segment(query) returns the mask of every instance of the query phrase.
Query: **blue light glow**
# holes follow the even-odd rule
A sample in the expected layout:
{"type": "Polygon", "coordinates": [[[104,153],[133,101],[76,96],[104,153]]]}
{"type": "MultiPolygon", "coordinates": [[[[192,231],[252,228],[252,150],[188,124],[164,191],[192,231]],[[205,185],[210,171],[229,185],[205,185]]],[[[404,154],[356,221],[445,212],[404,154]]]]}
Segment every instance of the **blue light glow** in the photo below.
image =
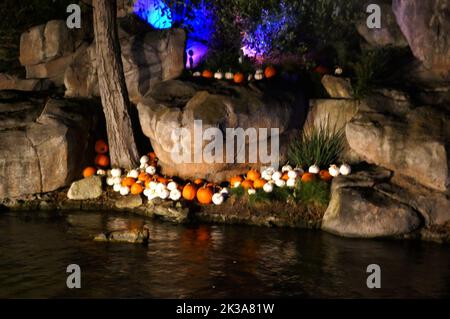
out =
{"type": "MultiPolygon", "coordinates": [[[[168,7],[164,0],[137,0],[134,5],[134,13],[152,26],[157,29],[166,29],[176,25],[185,28],[188,32],[187,39],[186,52],[192,50],[194,54],[192,56],[194,67],[198,65],[206,55],[208,49],[208,45],[214,31],[214,22],[212,13],[203,0],[199,5],[195,6],[190,5],[190,0],[185,0],[185,3],[171,8],[168,7]],[[186,8],[191,8],[190,13],[186,12],[186,8]]],[[[189,55],[185,66],[189,68],[189,55]]]]}

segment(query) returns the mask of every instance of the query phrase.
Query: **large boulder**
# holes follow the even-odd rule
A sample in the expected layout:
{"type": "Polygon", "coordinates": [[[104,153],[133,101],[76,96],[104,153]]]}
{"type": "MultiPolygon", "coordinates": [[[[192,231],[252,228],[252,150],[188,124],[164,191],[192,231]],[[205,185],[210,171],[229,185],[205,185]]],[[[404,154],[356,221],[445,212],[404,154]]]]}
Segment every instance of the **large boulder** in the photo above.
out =
{"type": "Polygon", "coordinates": [[[82,179],[77,181],[73,182],[67,193],[67,197],[72,200],[79,200],[96,199],[102,195],[102,180],[100,176],[90,176],[92,177],[82,179]]]}
{"type": "Polygon", "coordinates": [[[367,26],[367,15],[360,21],[358,21],[356,25],[358,33],[367,41],[367,43],[374,47],[381,47],[390,46],[402,48],[407,47],[408,43],[405,38],[397,23],[396,18],[392,10],[392,0],[371,0],[365,2],[365,9],[370,4],[376,4],[380,6],[381,10],[381,28],[377,29],[369,29],[367,26]]]}
{"type": "Polygon", "coordinates": [[[89,101],[61,100],[50,99],[43,108],[43,101],[31,99],[29,101],[13,102],[10,97],[2,94],[0,100],[0,198],[19,197],[25,195],[52,191],[70,184],[75,178],[80,176],[81,169],[84,164],[96,119],[96,113],[99,108],[89,101]],[[1,112],[6,112],[6,116],[2,116],[1,112]]]}
{"type": "Polygon", "coordinates": [[[414,209],[380,192],[378,192],[373,188],[377,183],[388,179],[389,173],[384,173],[379,169],[374,172],[363,172],[350,177],[339,176],[333,180],[331,200],[323,218],[322,225],[323,230],[342,236],[347,237],[369,238],[380,237],[395,236],[409,233],[421,226],[421,219],[414,209]]]}
{"type": "Polygon", "coordinates": [[[303,123],[307,107],[303,94],[296,88],[289,89],[284,83],[271,83],[252,84],[248,86],[238,86],[222,81],[218,82],[206,81],[191,82],[176,80],[157,83],[138,105],[139,117],[142,129],[145,135],[149,137],[165,174],[189,178],[200,177],[215,181],[221,181],[233,175],[242,173],[250,166],[257,166],[261,164],[261,157],[251,161],[248,156],[250,146],[259,147],[259,151],[266,153],[264,147],[270,148],[272,139],[280,139],[280,158],[283,158],[290,135],[296,133],[303,123]],[[232,141],[226,138],[227,129],[233,128],[252,129],[256,132],[257,143],[249,143],[249,139],[245,139],[241,149],[237,150],[232,141]],[[200,158],[201,154],[211,143],[215,145],[223,145],[223,159],[209,161],[200,158]],[[209,128],[218,128],[221,136],[209,137],[198,143],[198,149],[195,148],[195,134],[202,134],[209,128]],[[184,150],[191,150],[191,156],[181,162],[176,159],[177,149],[179,145],[184,145],[184,150]],[[181,141],[174,138],[173,133],[177,131],[185,131],[181,141]],[[238,152],[245,152],[245,160],[240,163],[237,159],[238,152]],[[258,134],[259,129],[267,129],[267,135],[258,134]],[[203,132],[198,124],[193,122],[201,119],[203,132]],[[233,149],[227,149],[225,142],[229,142],[233,149]],[[232,159],[228,164],[225,158],[228,154],[232,159]],[[271,133],[272,128],[277,128],[278,132],[271,133]],[[200,155],[198,161],[194,156],[200,155]]]}
{"type": "Polygon", "coordinates": [[[366,99],[356,116],[346,125],[346,138],[352,150],[369,162],[388,168],[399,174],[411,177],[417,182],[427,187],[443,192],[447,191],[450,181],[450,167],[449,146],[448,142],[450,138],[450,114],[441,107],[425,106],[416,106],[408,98],[401,94],[391,94],[391,96],[378,94],[366,99]]]}
{"type": "Polygon", "coordinates": [[[394,0],[392,5],[396,18],[397,22],[408,42],[413,54],[429,68],[450,76],[450,42],[448,36],[450,32],[450,0],[394,0]]]}
{"type": "MultiPolygon", "coordinates": [[[[124,69],[125,78],[130,99],[136,105],[152,86],[159,82],[176,78],[181,75],[184,69],[184,49],[186,38],[185,32],[181,29],[159,30],[158,31],[146,29],[132,30],[124,27],[119,30],[122,58],[124,69]]],[[[96,62],[95,43],[93,43],[83,53],[76,56],[65,72],[64,81],[67,97],[89,97],[98,95],[98,81],[96,71],[96,62]]]]}
{"type": "Polygon", "coordinates": [[[29,91],[37,91],[46,90],[50,88],[51,82],[46,79],[22,79],[16,75],[12,75],[4,73],[0,73],[0,90],[6,90],[29,91]]]}

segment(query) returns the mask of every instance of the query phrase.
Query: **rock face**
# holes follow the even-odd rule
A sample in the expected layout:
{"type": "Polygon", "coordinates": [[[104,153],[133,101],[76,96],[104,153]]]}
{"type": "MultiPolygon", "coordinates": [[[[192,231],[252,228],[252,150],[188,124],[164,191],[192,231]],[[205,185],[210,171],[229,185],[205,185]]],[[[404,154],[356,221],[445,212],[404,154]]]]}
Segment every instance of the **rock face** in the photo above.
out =
{"type": "Polygon", "coordinates": [[[75,200],[79,200],[94,199],[100,197],[102,194],[102,182],[101,177],[97,176],[90,176],[92,177],[82,179],[77,181],[73,182],[69,190],[67,195],[69,199],[75,200]]]}
{"type": "Polygon", "coordinates": [[[370,4],[378,4],[381,9],[381,29],[370,29],[367,27],[366,18],[356,24],[358,33],[373,47],[381,47],[390,46],[403,48],[409,46],[397,23],[396,18],[392,10],[392,0],[372,0],[365,3],[365,9],[370,4]]]}
{"type": "Polygon", "coordinates": [[[72,61],[76,55],[84,50],[79,50],[81,43],[79,37],[75,32],[68,29],[64,20],[51,20],[45,24],[33,27],[21,35],[20,44],[20,55],[19,59],[21,63],[26,69],[28,79],[50,79],[57,84],[62,84],[65,70],[72,61]]]}
{"type": "Polygon", "coordinates": [[[7,90],[30,91],[37,91],[46,90],[50,88],[51,82],[45,79],[22,79],[15,75],[11,75],[3,73],[0,73],[0,90],[7,90]]]}
{"type": "Polygon", "coordinates": [[[372,189],[380,176],[373,177],[369,176],[360,176],[356,175],[350,180],[342,176],[334,179],[331,201],[323,218],[322,225],[323,230],[343,236],[350,237],[368,238],[394,236],[410,233],[416,229],[421,225],[421,221],[417,213],[410,207],[383,194],[372,189]]]}
{"type": "Polygon", "coordinates": [[[450,166],[449,149],[450,128],[448,124],[450,120],[450,114],[442,108],[429,106],[416,106],[404,96],[389,96],[377,95],[365,100],[365,109],[361,107],[359,113],[346,125],[346,137],[351,148],[358,154],[369,162],[388,168],[402,175],[411,177],[417,182],[427,187],[443,192],[447,191],[450,181],[449,170],[450,166]]]}
{"type": "MultiPolygon", "coordinates": [[[[184,48],[186,36],[184,31],[180,29],[175,29],[159,31],[150,31],[147,29],[142,33],[135,35],[132,31],[125,28],[119,31],[124,70],[129,96],[132,102],[137,103],[153,85],[159,82],[176,78],[180,76],[184,69],[184,48]]],[[[98,88],[96,71],[96,63],[95,44],[91,44],[82,54],[77,55],[66,71],[64,78],[64,82],[66,89],[66,96],[71,97],[89,97],[98,95],[98,88]]]]}
{"type": "Polygon", "coordinates": [[[353,97],[353,90],[351,84],[350,79],[346,78],[337,77],[329,75],[322,76],[321,82],[327,92],[331,98],[344,98],[349,99],[353,97]]]}
{"type": "MultiPolygon", "coordinates": [[[[295,134],[297,129],[302,125],[307,107],[305,100],[299,90],[291,91],[281,84],[277,87],[275,83],[245,86],[236,86],[223,81],[217,82],[206,81],[192,82],[175,80],[158,83],[153,88],[138,105],[139,116],[142,129],[145,135],[149,137],[152,145],[160,161],[164,174],[179,176],[185,178],[206,178],[213,181],[222,181],[235,174],[242,173],[250,166],[258,166],[261,158],[254,152],[256,163],[250,163],[247,155],[242,163],[237,162],[237,152],[231,138],[227,140],[229,144],[228,155],[225,142],[227,129],[239,128],[243,130],[254,129],[255,136],[259,141],[260,151],[266,154],[265,147],[270,148],[272,139],[280,138],[280,146],[286,146],[290,134],[295,134]],[[223,141],[223,153],[210,161],[204,160],[201,156],[208,144],[221,145],[223,141]],[[202,142],[202,134],[209,128],[218,128],[221,136],[208,137],[202,142]],[[196,149],[194,134],[200,132],[200,140],[196,149]],[[183,132],[181,139],[174,139],[173,132],[183,132]],[[185,151],[180,158],[176,159],[181,144],[185,151]],[[260,128],[267,128],[267,135],[257,133],[260,128]],[[202,127],[195,123],[194,120],[202,120],[202,127]],[[227,163],[226,155],[231,157],[231,163],[227,163]],[[278,132],[271,133],[271,128],[277,128],[278,132]],[[185,157],[188,150],[192,153],[185,157]],[[219,142],[215,144],[210,141],[219,142]]],[[[245,143],[239,151],[249,155],[249,140],[245,138],[245,143]]],[[[285,150],[281,149],[280,154],[282,158],[285,150]]],[[[251,144],[257,147],[257,142],[251,144]]]]}
{"type": "Polygon", "coordinates": [[[450,68],[450,41],[448,35],[450,32],[450,0],[431,0],[427,1],[417,0],[393,0],[393,10],[395,14],[397,22],[407,40],[414,55],[428,67],[449,76],[450,68]]]}
{"type": "Polygon", "coordinates": [[[91,136],[91,131],[95,124],[98,107],[87,101],[49,100],[44,107],[42,100],[31,98],[25,101],[13,102],[10,95],[1,94],[0,100],[0,198],[14,197],[51,191],[67,185],[80,175],[81,168],[84,163],[91,136]],[[2,112],[7,113],[3,117],[2,112]]]}

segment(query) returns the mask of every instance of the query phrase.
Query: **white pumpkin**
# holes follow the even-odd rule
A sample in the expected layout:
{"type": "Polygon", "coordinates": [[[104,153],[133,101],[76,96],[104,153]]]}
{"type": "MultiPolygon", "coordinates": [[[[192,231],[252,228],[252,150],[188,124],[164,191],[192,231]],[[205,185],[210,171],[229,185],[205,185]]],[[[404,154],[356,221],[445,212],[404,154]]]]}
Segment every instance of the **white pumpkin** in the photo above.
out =
{"type": "Polygon", "coordinates": [[[220,194],[224,195],[228,195],[229,193],[229,192],[228,188],[225,187],[220,190],[220,194]]]}
{"type": "Polygon", "coordinates": [[[294,169],[289,165],[284,165],[281,170],[284,174],[284,172],[292,171],[294,169]]]}
{"type": "Polygon", "coordinates": [[[174,201],[178,201],[181,197],[182,194],[181,193],[178,189],[175,189],[170,191],[169,198],[174,201]]]}
{"type": "Polygon", "coordinates": [[[155,191],[157,187],[158,184],[156,182],[152,181],[150,181],[148,187],[149,189],[155,191]]]}
{"type": "Polygon", "coordinates": [[[216,205],[221,205],[224,201],[224,197],[222,193],[215,193],[212,197],[212,202],[216,205]]]}
{"type": "Polygon", "coordinates": [[[262,179],[269,181],[272,180],[272,174],[268,173],[267,171],[263,171],[261,174],[262,179]]]}
{"type": "Polygon", "coordinates": [[[291,171],[288,171],[288,177],[289,179],[293,179],[295,180],[298,176],[298,175],[297,171],[293,170],[289,170],[291,171]]]}
{"type": "Polygon", "coordinates": [[[159,195],[162,191],[167,190],[166,184],[165,186],[163,183],[157,183],[157,185],[155,189],[155,190],[159,195]]]}
{"type": "Polygon", "coordinates": [[[350,165],[346,164],[342,164],[339,171],[341,172],[339,173],[345,176],[349,175],[351,173],[351,169],[350,165]]]}
{"type": "Polygon", "coordinates": [[[105,176],[106,175],[106,171],[102,169],[98,169],[96,173],[97,175],[101,176],[105,176]]]}
{"type": "Polygon", "coordinates": [[[149,161],[150,160],[148,156],[146,155],[142,156],[140,159],[140,163],[143,164],[147,164],[149,161]]]}
{"type": "Polygon", "coordinates": [[[125,196],[129,194],[130,192],[130,191],[129,187],[125,186],[121,186],[120,190],[120,194],[123,196],[125,196]]]}
{"type": "Polygon", "coordinates": [[[247,191],[249,195],[255,195],[256,194],[256,190],[252,188],[249,188],[247,191]]]}
{"type": "Polygon", "coordinates": [[[318,165],[312,165],[311,167],[310,165],[308,172],[312,174],[318,174],[320,171],[320,169],[318,165]]]}
{"type": "Polygon", "coordinates": [[[275,182],[281,179],[282,177],[282,173],[278,171],[276,171],[276,172],[272,174],[272,180],[276,181],[275,182]]]}
{"type": "Polygon", "coordinates": [[[122,173],[122,172],[120,168],[115,168],[111,170],[111,176],[114,177],[121,177],[122,173]]]}
{"type": "Polygon", "coordinates": [[[146,169],[149,165],[146,163],[142,164],[140,164],[140,170],[145,171],[146,169]]]}
{"type": "Polygon", "coordinates": [[[229,80],[233,80],[234,78],[234,74],[231,72],[226,72],[225,75],[225,79],[229,80]]]}
{"type": "Polygon", "coordinates": [[[267,183],[265,184],[264,184],[263,188],[264,192],[269,193],[271,193],[273,190],[273,185],[271,183],[267,183]]]}
{"type": "Polygon", "coordinates": [[[151,166],[148,166],[145,170],[147,174],[152,175],[156,174],[156,168],[154,166],[150,165],[151,166]]]}
{"type": "Polygon", "coordinates": [[[113,177],[113,184],[116,184],[114,185],[118,184],[120,185],[122,181],[121,177],[113,177]]]}
{"type": "Polygon", "coordinates": [[[232,188],[236,188],[240,186],[241,184],[241,182],[235,182],[232,186],[232,188]]]}
{"type": "Polygon", "coordinates": [[[122,186],[119,184],[114,184],[113,186],[113,190],[116,192],[120,192],[122,186]]]}
{"type": "Polygon", "coordinates": [[[249,74],[247,79],[249,83],[251,81],[252,81],[254,77],[253,74],[249,74]]]}
{"type": "Polygon", "coordinates": [[[259,81],[264,79],[264,74],[262,73],[255,73],[254,77],[255,79],[255,80],[259,81]]]}
{"type": "Polygon", "coordinates": [[[177,183],[176,183],[172,181],[168,183],[167,188],[168,190],[172,191],[177,189],[177,183]]]}
{"type": "Polygon", "coordinates": [[[108,186],[113,186],[114,184],[114,178],[112,177],[107,177],[106,182],[108,186]]]}
{"type": "Polygon", "coordinates": [[[201,77],[201,72],[197,71],[193,73],[193,77],[201,77]]]}
{"type": "Polygon", "coordinates": [[[264,74],[264,70],[262,69],[257,69],[255,73],[256,74],[264,74]]]}
{"type": "Polygon", "coordinates": [[[302,168],[298,167],[297,166],[294,170],[297,174],[297,176],[300,176],[304,174],[304,170],[302,168]]]}
{"type": "Polygon", "coordinates": [[[279,180],[275,180],[275,184],[276,186],[281,188],[285,186],[286,186],[286,181],[285,181],[282,179],[277,179],[279,180]]]}
{"type": "Polygon", "coordinates": [[[330,174],[332,177],[336,177],[340,175],[340,171],[339,167],[333,164],[333,165],[330,166],[328,170],[330,174]]]}
{"type": "Polygon", "coordinates": [[[337,67],[335,70],[335,75],[342,75],[343,73],[343,69],[341,67],[337,67]]]}
{"type": "Polygon", "coordinates": [[[137,179],[139,175],[139,172],[137,170],[133,169],[134,170],[130,170],[127,175],[127,177],[131,177],[132,178],[137,179]]]}
{"type": "Polygon", "coordinates": [[[218,71],[214,74],[214,78],[218,80],[222,80],[224,75],[223,74],[223,73],[218,71]]]}
{"type": "Polygon", "coordinates": [[[165,188],[166,189],[161,190],[158,194],[161,199],[167,199],[170,195],[170,194],[169,190],[165,188]]]}
{"type": "Polygon", "coordinates": [[[295,187],[296,183],[296,179],[289,178],[286,183],[286,186],[291,188],[295,187]]]}

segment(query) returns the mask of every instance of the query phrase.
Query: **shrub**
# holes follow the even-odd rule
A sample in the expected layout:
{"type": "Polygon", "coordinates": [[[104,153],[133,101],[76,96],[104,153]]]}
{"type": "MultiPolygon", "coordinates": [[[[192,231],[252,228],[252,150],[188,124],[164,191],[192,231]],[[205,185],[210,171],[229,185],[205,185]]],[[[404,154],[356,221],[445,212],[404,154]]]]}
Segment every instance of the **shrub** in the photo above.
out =
{"type": "Polygon", "coordinates": [[[294,194],[295,200],[299,201],[307,206],[327,206],[329,202],[330,196],[330,184],[326,182],[319,180],[315,180],[315,181],[304,183],[299,182],[295,190],[294,194]]]}
{"type": "Polygon", "coordinates": [[[342,129],[337,131],[329,125],[329,119],[318,127],[316,127],[310,123],[307,123],[306,127],[298,140],[293,140],[289,146],[288,153],[289,163],[303,167],[308,167],[315,164],[323,168],[327,167],[332,164],[336,163],[339,159],[343,150],[344,144],[344,133],[342,129]]]}

